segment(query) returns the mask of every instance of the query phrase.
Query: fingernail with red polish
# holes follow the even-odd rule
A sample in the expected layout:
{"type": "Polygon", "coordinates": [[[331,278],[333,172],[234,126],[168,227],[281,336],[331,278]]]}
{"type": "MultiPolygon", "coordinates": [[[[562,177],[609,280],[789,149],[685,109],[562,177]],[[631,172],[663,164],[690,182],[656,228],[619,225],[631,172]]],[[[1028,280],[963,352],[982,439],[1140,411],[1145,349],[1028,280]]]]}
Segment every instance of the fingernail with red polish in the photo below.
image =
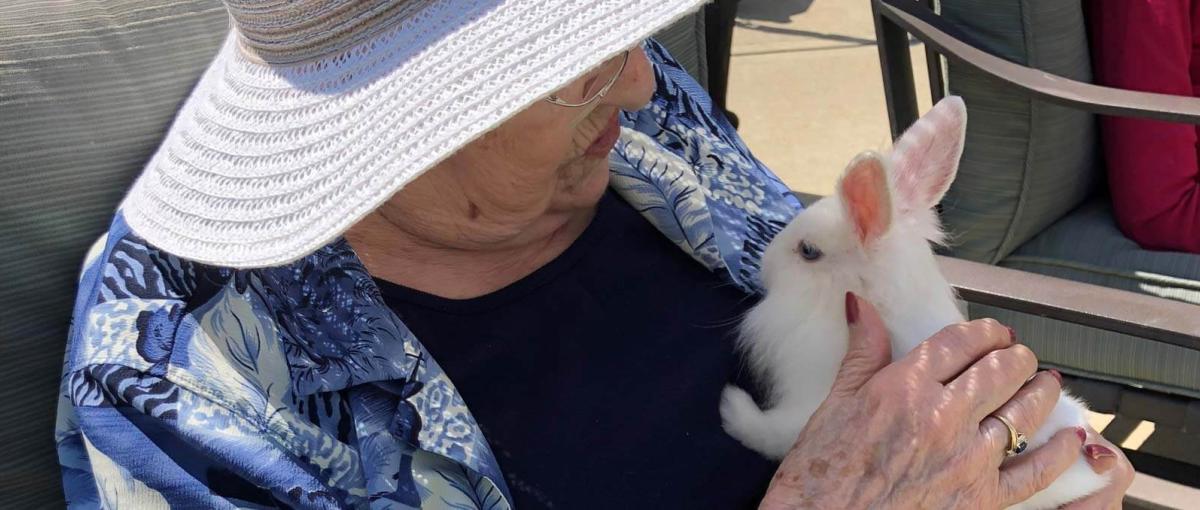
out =
{"type": "Polygon", "coordinates": [[[1015,332],[1011,327],[1007,326],[1005,326],[1009,333],[1010,333],[1010,337],[1011,343],[1015,344],[1019,343],[1016,336],[1015,332]]]}
{"type": "Polygon", "coordinates": [[[1076,434],[1079,438],[1082,443],[1086,442],[1087,436],[1087,432],[1081,427],[1075,427],[1074,430],[1076,434]]]}
{"type": "Polygon", "coordinates": [[[1062,382],[1062,376],[1060,372],[1054,369],[1049,369],[1048,371],[1050,375],[1054,377],[1059,383],[1061,386],[1062,382]]]}
{"type": "Polygon", "coordinates": [[[1084,450],[1090,459],[1089,463],[1096,473],[1104,473],[1111,469],[1116,463],[1116,455],[1113,451],[1106,447],[1098,444],[1093,444],[1084,446],[1084,450]]]}
{"type": "Polygon", "coordinates": [[[1087,455],[1093,459],[1100,459],[1108,457],[1114,457],[1116,456],[1114,452],[1105,446],[1096,444],[1085,445],[1084,449],[1087,455]]]}
{"type": "Polygon", "coordinates": [[[845,311],[848,324],[855,324],[859,317],[859,313],[857,299],[853,293],[848,291],[845,295],[845,311]]]}

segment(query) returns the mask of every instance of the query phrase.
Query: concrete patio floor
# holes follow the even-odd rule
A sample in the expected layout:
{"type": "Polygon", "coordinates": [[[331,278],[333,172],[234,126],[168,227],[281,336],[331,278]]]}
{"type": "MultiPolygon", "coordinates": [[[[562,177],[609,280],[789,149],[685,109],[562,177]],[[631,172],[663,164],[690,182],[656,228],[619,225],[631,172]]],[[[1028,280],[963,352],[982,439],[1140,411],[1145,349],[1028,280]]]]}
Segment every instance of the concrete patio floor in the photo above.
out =
{"type": "MultiPolygon", "coordinates": [[[[727,107],[741,119],[739,130],[756,156],[798,191],[822,195],[832,192],[836,178],[850,159],[863,150],[879,150],[890,146],[886,108],[869,2],[863,0],[742,0],[733,39],[727,107]]],[[[928,82],[925,74],[923,45],[912,46],[921,111],[929,109],[928,82]]]]}

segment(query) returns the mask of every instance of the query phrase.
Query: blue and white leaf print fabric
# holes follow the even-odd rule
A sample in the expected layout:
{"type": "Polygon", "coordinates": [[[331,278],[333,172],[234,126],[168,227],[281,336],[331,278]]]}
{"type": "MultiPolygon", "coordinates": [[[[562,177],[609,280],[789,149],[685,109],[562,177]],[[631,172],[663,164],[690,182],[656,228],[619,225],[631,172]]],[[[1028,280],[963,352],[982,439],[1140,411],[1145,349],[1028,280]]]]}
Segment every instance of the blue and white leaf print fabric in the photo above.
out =
{"type": "MultiPolygon", "coordinates": [[[[75,508],[459,508],[508,509],[511,500],[500,466],[462,397],[416,337],[383,302],[371,277],[345,240],[338,240],[288,266],[241,270],[196,264],[155,248],[130,231],[119,212],[95,256],[87,262],[80,283],[61,384],[56,437],[68,503],[75,508]]],[[[622,135],[611,157],[613,187],[678,246],[749,293],[758,291],[758,257],[771,238],[800,208],[785,186],[754,158],[697,85],[655,41],[644,45],[658,80],[657,92],[647,109],[623,116],[622,135]]]]}
{"type": "Polygon", "coordinates": [[[758,276],[761,252],[769,242],[801,208],[800,203],[783,183],[754,157],[722,114],[715,108],[707,94],[657,42],[649,39],[644,46],[657,78],[657,90],[649,105],[640,111],[624,114],[622,136],[610,158],[613,188],[635,207],[670,239],[708,268],[726,270],[734,283],[750,293],[762,291],[758,276]]]}

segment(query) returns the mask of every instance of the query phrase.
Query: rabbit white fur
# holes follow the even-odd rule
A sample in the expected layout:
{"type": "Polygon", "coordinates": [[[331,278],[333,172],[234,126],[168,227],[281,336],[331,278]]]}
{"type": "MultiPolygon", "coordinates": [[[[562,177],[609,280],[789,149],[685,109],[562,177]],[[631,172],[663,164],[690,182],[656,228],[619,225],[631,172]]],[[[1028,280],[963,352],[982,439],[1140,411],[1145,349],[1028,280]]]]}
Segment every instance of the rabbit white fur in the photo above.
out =
{"type": "MultiPolygon", "coordinates": [[[[963,321],[952,288],[939,271],[929,242],[942,243],[943,234],[933,209],[954,179],[965,138],[966,110],[960,97],[945,98],[901,136],[888,156],[868,152],[855,157],[843,174],[836,193],[808,207],[775,237],[764,253],[762,270],[765,298],[746,315],[739,340],[749,365],[768,390],[768,409],[762,411],[746,391],[730,385],[723,393],[720,410],[726,431],[750,448],[770,458],[782,458],[791,447],[809,418],[828,394],[847,348],[848,336],[843,295],[850,290],[876,306],[891,336],[893,359],[898,359],[947,325],[963,321]],[[802,243],[807,243],[809,259],[819,249],[821,256],[807,261],[802,243]]],[[[1104,487],[1108,477],[1095,474],[1082,456],[1051,486],[1012,509],[1052,509],[1104,487]]],[[[1086,424],[1085,405],[1064,393],[1044,426],[1029,437],[1030,451],[1045,443],[1057,430],[1086,424]]]]}

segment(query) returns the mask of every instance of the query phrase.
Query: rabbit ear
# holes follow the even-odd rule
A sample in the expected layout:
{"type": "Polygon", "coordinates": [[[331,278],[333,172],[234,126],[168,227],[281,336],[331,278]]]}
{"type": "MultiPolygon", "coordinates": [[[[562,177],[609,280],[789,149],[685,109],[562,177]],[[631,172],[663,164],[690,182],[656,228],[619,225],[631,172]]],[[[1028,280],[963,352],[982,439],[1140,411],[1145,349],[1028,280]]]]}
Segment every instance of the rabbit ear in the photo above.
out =
{"type": "Polygon", "coordinates": [[[853,224],[859,240],[864,246],[869,245],[883,235],[890,226],[892,218],[892,206],[887,176],[882,159],[875,153],[868,152],[860,155],[851,161],[838,184],[838,192],[847,215],[853,224]]]}
{"type": "Polygon", "coordinates": [[[890,156],[890,168],[897,197],[898,209],[902,211],[923,210],[931,208],[939,202],[954,180],[964,145],[967,114],[964,103],[960,97],[948,96],[937,103],[931,110],[918,120],[896,141],[890,156]]]}

